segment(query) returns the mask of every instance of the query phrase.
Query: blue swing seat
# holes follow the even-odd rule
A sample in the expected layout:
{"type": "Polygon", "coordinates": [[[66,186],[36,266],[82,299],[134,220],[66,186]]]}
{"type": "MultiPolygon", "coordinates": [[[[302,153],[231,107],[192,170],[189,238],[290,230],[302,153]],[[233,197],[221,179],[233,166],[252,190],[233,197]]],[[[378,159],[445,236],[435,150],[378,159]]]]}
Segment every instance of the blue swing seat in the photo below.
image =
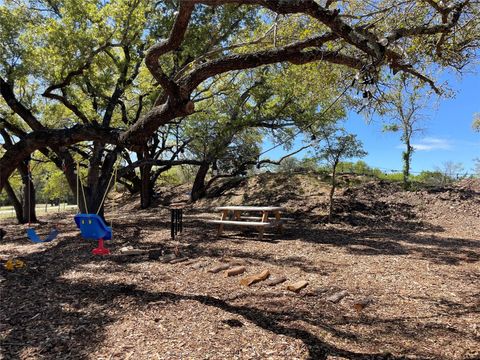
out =
{"type": "Polygon", "coordinates": [[[101,239],[106,240],[111,240],[112,234],[112,229],[106,225],[103,219],[99,216],[95,214],[77,214],[74,218],[77,226],[80,230],[83,238],[89,240],[97,240],[101,239]]]}
{"type": "Polygon", "coordinates": [[[52,230],[48,235],[45,240],[43,240],[38,236],[33,228],[28,228],[27,231],[27,235],[30,240],[34,243],[40,243],[49,242],[53,240],[57,237],[58,233],[58,230],[56,229],[52,229],[52,230]]]}

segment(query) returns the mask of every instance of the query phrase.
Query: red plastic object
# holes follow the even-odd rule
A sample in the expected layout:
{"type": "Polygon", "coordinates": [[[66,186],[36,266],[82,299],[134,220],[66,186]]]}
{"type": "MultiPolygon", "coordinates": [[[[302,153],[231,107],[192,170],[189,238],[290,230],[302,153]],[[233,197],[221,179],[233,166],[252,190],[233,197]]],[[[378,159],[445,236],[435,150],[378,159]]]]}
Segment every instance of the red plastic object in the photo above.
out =
{"type": "Polygon", "coordinates": [[[95,255],[106,255],[110,254],[110,253],[109,249],[105,248],[104,245],[104,241],[103,239],[99,239],[98,242],[98,247],[92,250],[92,253],[95,255]]]}

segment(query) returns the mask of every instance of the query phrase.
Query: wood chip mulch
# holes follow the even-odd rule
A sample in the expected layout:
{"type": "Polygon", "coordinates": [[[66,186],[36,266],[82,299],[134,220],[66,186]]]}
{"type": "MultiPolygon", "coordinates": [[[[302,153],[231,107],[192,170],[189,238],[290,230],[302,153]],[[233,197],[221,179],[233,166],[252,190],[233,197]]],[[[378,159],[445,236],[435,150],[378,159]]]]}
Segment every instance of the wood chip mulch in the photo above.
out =
{"type": "MultiPolygon", "coordinates": [[[[106,217],[114,219],[114,240],[106,245],[113,255],[102,257],[91,255],[90,251],[95,245],[80,238],[70,216],[42,219],[53,224],[59,220],[59,239],[47,244],[30,244],[25,237],[25,227],[2,223],[7,233],[0,246],[0,359],[479,359],[480,352],[480,221],[477,215],[478,197],[456,200],[454,192],[443,199],[437,194],[398,195],[385,191],[373,199],[364,191],[352,195],[347,193],[338,200],[339,222],[330,225],[305,216],[290,224],[283,235],[267,234],[263,242],[256,240],[256,233],[232,228],[217,240],[214,228],[197,219],[202,216],[195,208],[187,210],[184,232],[177,243],[169,239],[169,212],[165,209],[110,213],[106,217]],[[240,278],[269,270],[270,279],[286,277],[286,281],[272,287],[261,281],[250,286],[240,286],[240,278]],[[230,263],[232,267],[245,266],[246,271],[238,276],[225,276],[225,272],[211,273],[206,270],[223,263],[230,263]],[[2,266],[10,256],[25,261],[26,268],[8,271],[2,266]],[[296,293],[287,290],[287,285],[306,280],[308,285],[296,293]],[[134,254],[121,254],[124,247],[145,250],[134,254]],[[165,256],[176,253],[176,258],[189,257],[170,264],[165,256]],[[348,218],[346,209],[349,205],[352,210],[348,218]],[[339,301],[328,301],[339,294],[339,301]]],[[[48,233],[50,224],[42,224],[36,230],[48,233]]]]}

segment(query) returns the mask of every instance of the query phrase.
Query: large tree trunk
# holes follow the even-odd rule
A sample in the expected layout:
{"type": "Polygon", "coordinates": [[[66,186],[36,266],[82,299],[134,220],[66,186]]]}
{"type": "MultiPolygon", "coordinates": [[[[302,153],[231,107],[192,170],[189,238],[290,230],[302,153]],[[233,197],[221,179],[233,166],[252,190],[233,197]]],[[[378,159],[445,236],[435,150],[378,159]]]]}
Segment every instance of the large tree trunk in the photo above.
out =
{"type": "Polygon", "coordinates": [[[19,224],[23,224],[27,221],[24,220],[22,203],[18,199],[8,180],[5,185],[5,189],[9,198],[12,203],[14,207],[17,220],[19,224]]]}
{"type": "Polygon", "coordinates": [[[134,171],[132,171],[122,176],[122,183],[125,187],[132,195],[140,192],[141,190],[141,180],[136,174],[134,171]],[[129,183],[126,182],[128,181],[129,183]]]}
{"type": "Polygon", "coordinates": [[[192,187],[191,194],[191,201],[195,202],[196,201],[202,198],[206,195],[206,188],[205,179],[209,169],[210,165],[209,163],[201,164],[198,170],[192,187]]]}
{"type": "Polygon", "coordinates": [[[151,179],[151,175],[152,165],[144,165],[140,167],[141,181],[141,208],[143,209],[150,208],[151,204],[153,192],[153,184],[151,179]]]}
{"type": "Polygon", "coordinates": [[[30,178],[27,178],[23,186],[23,217],[26,222],[31,223],[35,223],[38,221],[36,217],[36,194],[33,182],[30,178]]]}
{"type": "Polygon", "coordinates": [[[28,164],[23,163],[17,168],[22,178],[23,188],[23,198],[22,211],[23,223],[35,223],[38,221],[36,217],[36,204],[35,187],[31,177],[31,173],[29,169],[28,164]]]}
{"type": "MultiPolygon", "coordinates": [[[[104,218],[104,208],[107,195],[114,185],[114,166],[119,150],[108,153],[102,163],[98,157],[95,162],[91,161],[88,177],[88,184],[83,186],[83,190],[80,187],[78,197],[79,199],[78,204],[81,212],[84,213],[97,214],[103,218],[104,218]],[[83,199],[83,191],[85,196],[87,206],[85,206],[85,202],[83,199]]],[[[76,189],[76,179],[74,188],[76,189]]]]}
{"type": "MultiPolygon", "coordinates": [[[[140,205],[142,209],[150,208],[151,204],[153,192],[152,173],[152,165],[141,165],[140,168],[140,205]]],[[[145,144],[142,152],[137,152],[137,157],[140,161],[144,160],[148,160],[150,158],[148,150],[148,146],[149,145],[145,144]]]]}
{"type": "Polygon", "coordinates": [[[86,188],[85,191],[86,198],[88,205],[88,213],[95,214],[99,213],[97,214],[103,218],[104,218],[104,203],[102,203],[103,198],[104,196],[104,192],[98,191],[99,189],[100,188],[96,187],[93,192],[91,188],[86,188]]]}

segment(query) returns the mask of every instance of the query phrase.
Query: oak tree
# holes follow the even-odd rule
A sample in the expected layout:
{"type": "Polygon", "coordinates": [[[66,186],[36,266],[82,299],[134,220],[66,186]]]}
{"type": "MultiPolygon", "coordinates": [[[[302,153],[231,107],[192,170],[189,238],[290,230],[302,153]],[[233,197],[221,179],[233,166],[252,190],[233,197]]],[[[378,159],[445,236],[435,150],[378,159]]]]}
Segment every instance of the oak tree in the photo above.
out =
{"type": "Polygon", "coordinates": [[[152,4],[144,1],[106,3],[91,0],[58,2],[40,1],[22,3],[5,1],[1,6],[0,21],[2,28],[0,74],[4,104],[25,126],[26,134],[5,152],[0,161],[0,190],[4,187],[10,174],[36,149],[52,153],[53,158],[67,163],[69,182],[72,187],[72,164],[80,143],[89,150],[89,171],[86,188],[90,210],[100,205],[101,192],[107,191],[108,180],[118,156],[125,151],[142,152],[145,145],[158,129],[175,120],[191,115],[199,105],[192,95],[200,86],[225,73],[280,63],[304,64],[318,62],[343,71],[353,79],[356,73],[367,74],[379,87],[388,80],[388,74],[401,72],[425,82],[436,92],[442,91],[430,74],[434,69],[452,67],[460,70],[474,58],[479,39],[477,2],[468,0],[441,2],[433,0],[400,2],[388,0],[369,2],[352,1],[348,2],[300,0],[179,0],[176,10],[170,2],[152,4]],[[69,112],[69,117],[51,124],[24,102],[16,84],[18,78],[34,80],[38,87],[37,99],[63,105],[69,112]],[[138,77],[143,74],[151,76],[152,100],[148,108],[128,117],[128,100],[145,94],[133,89],[138,77]]]}

